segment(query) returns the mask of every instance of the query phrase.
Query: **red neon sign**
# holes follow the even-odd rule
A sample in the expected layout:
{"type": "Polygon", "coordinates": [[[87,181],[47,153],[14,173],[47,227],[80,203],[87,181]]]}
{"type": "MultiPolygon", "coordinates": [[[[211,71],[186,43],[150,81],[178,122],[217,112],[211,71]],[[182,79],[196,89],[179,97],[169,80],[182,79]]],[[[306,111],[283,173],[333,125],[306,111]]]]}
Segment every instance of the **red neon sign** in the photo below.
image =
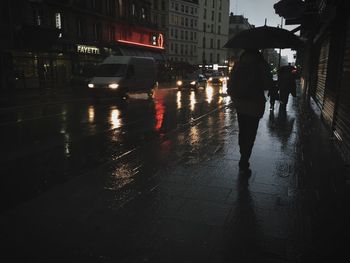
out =
{"type": "Polygon", "coordinates": [[[120,26],[116,35],[116,40],[117,42],[131,45],[150,48],[163,50],[164,48],[164,37],[161,32],[155,32],[145,28],[141,28],[124,25],[120,25],[120,26]]]}
{"type": "Polygon", "coordinates": [[[164,38],[163,34],[160,33],[158,36],[158,42],[157,42],[159,47],[163,47],[164,49],[164,38]]]}
{"type": "Polygon", "coordinates": [[[153,48],[160,49],[164,49],[164,47],[162,46],[157,46],[146,44],[136,42],[124,40],[118,40],[118,42],[129,44],[140,46],[153,48]]]}

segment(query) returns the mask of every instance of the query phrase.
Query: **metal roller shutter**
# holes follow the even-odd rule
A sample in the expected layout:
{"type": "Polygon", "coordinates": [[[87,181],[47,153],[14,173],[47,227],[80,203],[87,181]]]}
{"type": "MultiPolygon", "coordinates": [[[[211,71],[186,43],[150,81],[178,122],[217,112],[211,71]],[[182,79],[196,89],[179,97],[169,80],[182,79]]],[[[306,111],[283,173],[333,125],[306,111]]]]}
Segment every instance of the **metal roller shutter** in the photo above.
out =
{"type": "Polygon", "coordinates": [[[317,81],[316,86],[315,97],[314,97],[316,101],[320,107],[321,109],[323,106],[324,97],[326,82],[327,71],[328,65],[329,47],[330,43],[329,36],[324,39],[324,40],[321,45],[318,67],[317,72],[317,81]]]}
{"type": "Polygon", "coordinates": [[[334,130],[335,137],[336,137],[338,142],[338,146],[346,162],[350,163],[350,19],[348,19],[348,26],[345,47],[343,65],[342,79],[341,84],[336,111],[335,113],[334,130]]]}

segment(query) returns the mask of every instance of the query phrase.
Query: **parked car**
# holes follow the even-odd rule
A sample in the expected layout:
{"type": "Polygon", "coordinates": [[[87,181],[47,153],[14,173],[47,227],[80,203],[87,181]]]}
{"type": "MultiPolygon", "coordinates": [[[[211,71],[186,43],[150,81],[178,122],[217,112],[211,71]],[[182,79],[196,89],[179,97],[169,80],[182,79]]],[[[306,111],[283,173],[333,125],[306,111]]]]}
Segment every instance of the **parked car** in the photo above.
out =
{"type": "Polygon", "coordinates": [[[208,78],[208,83],[211,85],[222,85],[226,80],[226,78],[223,72],[217,71],[215,71],[211,73],[209,79],[208,78]]]}
{"type": "Polygon", "coordinates": [[[200,87],[206,88],[207,82],[207,80],[205,76],[201,74],[191,73],[193,74],[188,74],[184,76],[181,80],[178,80],[176,84],[178,89],[178,90],[182,90],[184,88],[192,89],[196,90],[200,87]]]}
{"type": "Polygon", "coordinates": [[[154,90],[157,86],[156,75],[156,67],[154,59],[150,57],[122,56],[109,56],[98,66],[93,77],[87,85],[96,97],[100,93],[112,93],[124,98],[126,97],[127,93],[140,93],[138,92],[147,93],[151,98],[154,90]]]}

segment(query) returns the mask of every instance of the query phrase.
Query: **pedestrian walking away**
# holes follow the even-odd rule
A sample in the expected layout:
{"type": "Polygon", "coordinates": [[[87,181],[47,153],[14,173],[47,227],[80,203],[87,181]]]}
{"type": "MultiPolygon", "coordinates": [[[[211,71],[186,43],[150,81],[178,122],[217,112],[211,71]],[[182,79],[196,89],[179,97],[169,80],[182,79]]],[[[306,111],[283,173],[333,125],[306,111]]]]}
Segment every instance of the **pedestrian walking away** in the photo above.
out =
{"type": "Polygon", "coordinates": [[[246,49],[242,54],[239,60],[235,65],[231,72],[228,87],[228,93],[232,98],[234,107],[236,108],[239,128],[239,138],[240,156],[239,167],[241,172],[249,174],[251,173],[249,160],[251,155],[260,119],[264,114],[266,99],[264,94],[264,90],[270,90],[273,84],[272,75],[268,64],[264,59],[261,53],[256,49],[246,49]]]}
{"type": "Polygon", "coordinates": [[[270,110],[273,111],[274,109],[276,99],[277,100],[279,100],[279,93],[277,83],[276,84],[274,80],[273,85],[271,85],[271,87],[268,92],[268,95],[270,103],[270,110]]]}
{"type": "Polygon", "coordinates": [[[290,93],[294,98],[296,95],[296,86],[295,77],[293,73],[294,66],[293,68],[289,62],[288,65],[280,67],[278,71],[278,78],[277,82],[280,98],[280,105],[281,109],[285,110],[288,103],[289,95],[290,93]]]}

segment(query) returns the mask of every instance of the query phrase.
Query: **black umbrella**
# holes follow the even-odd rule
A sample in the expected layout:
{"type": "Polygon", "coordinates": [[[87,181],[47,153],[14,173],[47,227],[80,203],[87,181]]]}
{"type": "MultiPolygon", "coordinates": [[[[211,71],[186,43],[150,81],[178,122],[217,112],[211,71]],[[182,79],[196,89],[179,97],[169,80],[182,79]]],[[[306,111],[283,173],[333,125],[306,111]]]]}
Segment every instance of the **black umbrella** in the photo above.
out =
{"type": "Polygon", "coordinates": [[[299,48],[303,46],[303,43],[298,36],[289,31],[285,29],[274,27],[265,26],[261,26],[245,30],[240,32],[229,40],[224,46],[226,48],[256,48],[260,49],[271,48],[299,48]]]}

